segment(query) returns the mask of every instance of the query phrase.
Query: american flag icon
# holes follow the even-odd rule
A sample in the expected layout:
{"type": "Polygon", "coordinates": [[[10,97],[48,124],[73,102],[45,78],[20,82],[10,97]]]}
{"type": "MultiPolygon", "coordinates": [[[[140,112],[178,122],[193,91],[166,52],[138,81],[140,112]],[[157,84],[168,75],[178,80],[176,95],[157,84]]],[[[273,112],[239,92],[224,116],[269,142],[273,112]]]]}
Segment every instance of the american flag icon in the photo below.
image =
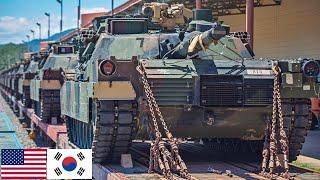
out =
{"type": "Polygon", "coordinates": [[[47,151],[47,149],[1,149],[1,170],[0,174],[1,174],[0,179],[46,179],[47,151]]]}

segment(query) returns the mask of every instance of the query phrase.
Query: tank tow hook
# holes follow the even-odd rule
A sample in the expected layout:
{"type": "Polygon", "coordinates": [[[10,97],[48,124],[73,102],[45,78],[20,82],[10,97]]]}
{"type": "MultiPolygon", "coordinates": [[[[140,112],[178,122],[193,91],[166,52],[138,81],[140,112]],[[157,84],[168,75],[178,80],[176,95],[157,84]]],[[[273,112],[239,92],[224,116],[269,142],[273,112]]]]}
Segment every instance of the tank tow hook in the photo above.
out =
{"type": "Polygon", "coordinates": [[[263,158],[262,165],[262,170],[261,174],[266,177],[273,179],[279,175],[275,173],[276,167],[280,171],[280,175],[286,179],[290,179],[289,170],[289,155],[288,138],[284,129],[284,123],[282,107],[280,91],[280,82],[279,80],[281,76],[281,70],[277,64],[273,66],[274,77],[273,98],[272,115],[271,122],[269,117],[266,125],[265,134],[265,138],[264,145],[262,153],[263,158]],[[280,146],[282,154],[278,154],[278,148],[280,146]],[[279,157],[279,155],[283,155],[283,157],[279,157]]]}
{"type": "Polygon", "coordinates": [[[151,144],[150,150],[149,173],[153,172],[155,170],[160,170],[160,171],[166,179],[173,179],[173,172],[177,172],[178,175],[185,179],[196,179],[189,174],[189,173],[186,165],[179,154],[179,150],[178,148],[179,144],[179,140],[172,135],[168,128],[157,103],[147,79],[144,65],[140,63],[136,69],[141,75],[141,79],[143,84],[143,88],[146,96],[150,113],[152,120],[155,137],[151,144]],[[163,138],[158,125],[158,121],[160,122],[164,131],[167,141],[163,138]],[[170,144],[168,149],[166,143],[170,144]]]}

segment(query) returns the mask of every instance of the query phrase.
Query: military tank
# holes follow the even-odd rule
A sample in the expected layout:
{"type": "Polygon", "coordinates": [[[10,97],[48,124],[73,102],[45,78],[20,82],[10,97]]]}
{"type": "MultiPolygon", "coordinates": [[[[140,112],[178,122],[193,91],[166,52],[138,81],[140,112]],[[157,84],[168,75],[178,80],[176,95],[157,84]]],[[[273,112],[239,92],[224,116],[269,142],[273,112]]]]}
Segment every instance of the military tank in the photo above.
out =
{"type": "Polygon", "coordinates": [[[30,98],[32,101],[32,106],[35,111],[36,115],[40,117],[43,122],[56,124],[57,123],[61,123],[60,114],[60,89],[65,80],[73,77],[75,67],[77,64],[77,57],[78,57],[75,53],[75,46],[66,44],[65,45],[51,44],[51,51],[48,55],[42,56],[38,64],[39,72],[30,82],[30,98]]]}
{"type": "Polygon", "coordinates": [[[8,100],[8,99],[5,94],[5,91],[6,93],[8,91],[7,86],[7,81],[8,77],[9,69],[5,69],[1,71],[1,76],[0,78],[1,82],[0,80],[1,84],[1,94],[4,98],[7,102],[8,100]]]}
{"type": "Polygon", "coordinates": [[[30,96],[30,86],[31,80],[35,77],[38,72],[38,65],[41,58],[41,56],[39,56],[39,53],[25,53],[25,59],[22,76],[19,80],[19,92],[22,98],[21,98],[23,105],[27,108],[32,108],[32,102],[30,96]]]}
{"type": "Polygon", "coordinates": [[[21,100],[22,99],[22,95],[19,90],[19,83],[20,83],[23,76],[24,68],[24,63],[16,63],[13,74],[13,78],[12,81],[13,85],[11,86],[13,102],[12,109],[13,107],[14,112],[18,112],[18,105],[14,102],[17,102],[21,100]]]}
{"type": "Polygon", "coordinates": [[[213,146],[216,150],[255,151],[261,154],[266,125],[272,115],[273,89],[275,77],[272,67],[276,66],[281,69],[280,85],[286,131],[289,139],[290,161],[295,160],[302,147],[309,123],[309,98],[315,95],[314,89],[318,89],[316,78],[319,73],[319,65],[317,61],[311,60],[258,60],[253,58],[253,53],[247,43],[245,33],[229,33],[230,28],[218,22],[213,23],[201,20],[201,13],[195,12],[198,19],[187,29],[180,20],[187,20],[189,11],[180,6],[170,7],[162,3],[151,3],[144,6],[143,11],[149,17],[99,17],[94,20],[90,38],[83,39],[84,45],[80,51],[80,59],[75,80],[66,80],[61,89],[61,113],[67,123],[69,141],[80,148],[92,148],[94,162],[99,163],[118,159],[121,154],[127,152],[133,139],[149,139],[154,129],[148,106],[149,93],[153,94],[170,130],[175,137],[200,140],[207,146],[213,146]],[[145,89],[149,84],[151,91],[145,93],[145,89]],[[146,82],[142,80],[141,70],[146,78],[146,82]]]}
{"type": "Polygon", "coordinates": [[[12,92],[11,87],[11,82],[12,74],[14,70],[14,67],[9,67],[9,68],[1,72],[1,76],[2,88],[2,94],[5,99],[8,103],[11,103],[11,100],[10,100],[12,92]]]}
{"type": "Polygon", "coordinates": [[[20,75],[19,71],[21,66],[20,63],[15,63],[11,69],[9,75],[9,87],[10,103],[11,108],[15,111],[13,112],[17,112],[17,105],[15,103],[15,99],[16,101],[19,97],[18,90],[18,82],[20,75]]]}

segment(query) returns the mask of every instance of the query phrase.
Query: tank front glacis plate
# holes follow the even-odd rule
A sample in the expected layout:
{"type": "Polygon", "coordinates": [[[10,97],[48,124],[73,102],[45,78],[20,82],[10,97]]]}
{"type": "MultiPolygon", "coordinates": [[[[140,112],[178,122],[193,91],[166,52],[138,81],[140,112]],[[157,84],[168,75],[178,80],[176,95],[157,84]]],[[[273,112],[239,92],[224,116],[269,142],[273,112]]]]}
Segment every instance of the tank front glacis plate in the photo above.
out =
{"type": "MultiPolygon", "coordinates": [[[[144,60],[145,71],[157,102],[160,106],[162,111],[176,137],[194,137],[199,138],[203,137],[230,138],[238,138],[248,140],[262,140],[264,131],[265,118],[271,110],[272,95],[273,73],[271,69],[272,65],[272,61],[264,61],[244,60],[244,67],[240,67],[238,62],[226,59],[217,61],[208,60],[188,59],[169,59],[165,60],[144,60]],[[242,77],[240,83],[241,89],[233,89],[235,91],[244,91],[246,99],[241,99],[241,104],[215,104],[207,106],[202,104],[201,94],[202,88],[206,88],[202,84],[202,78],[205,76],[214,76],[219,79],[224,79],[224,76],[229,76],[230,82],[235,81],[239,76],[242,77]],[[264,88],[262,94],[267,93],[271,98],[267,95],[262,97],[248,96],[252,91],[252,95],[257,94],[260,86],[267,86],[267,84],[260,84],[267,81],[269,86],[264,88]],[[226,134],[224,129],[231,129],[233,133],[226,134]],[[247,91],[241,88],[248,86],[247,91]],[[255,92],[252,87],[257,87],[255,92]],[[250,85],[246,84],[250,81],[250,85]]],[[[228,94],[220,86],[220,91],[217,91],[217,95],[228,94]]],[[[229,101],[231,97],[226,95],[225,101],[229,101]]],[[[229,92],[232,96],[236,93],[229,92]]],[[[210,96],[215,97],[214,95],[207,94],[210,96]]],[[[215,83],[213,79],[211,83],[215,83]]]]}
{"type": "Polygon", "coordinates": [[[76,66],[78,62],[78,56],[75,54],[66,54],[60,55],[54,54],[50,54],[45,63],[42,69],[45,70],[45,69],[58,70],[61,68],[64,69],[75,69],[76,66]]]}
{"type": "Polygon", "coordinates": [[[190,137],[195,138],[238,138],[244,140],[262,140],[264,136],[264,131],[266,116],[271,112],[271,106],[266,107],[248,107],[244,108],[238,107],[217,107],[207,108],[203,109],[198,107],[187,108],[171,107],[160,107],[161,111],[164,116],[168,125],[173,133],[175,137],[182,137],[186,138],[190,137]]]}
{"type": "Polygon", "coordinates": [[[31,61],[29,66],[28,67],[26,71],[26,73],[37,73],[39,71],[39,67],[38,62],[34,61],[31,61]]]}

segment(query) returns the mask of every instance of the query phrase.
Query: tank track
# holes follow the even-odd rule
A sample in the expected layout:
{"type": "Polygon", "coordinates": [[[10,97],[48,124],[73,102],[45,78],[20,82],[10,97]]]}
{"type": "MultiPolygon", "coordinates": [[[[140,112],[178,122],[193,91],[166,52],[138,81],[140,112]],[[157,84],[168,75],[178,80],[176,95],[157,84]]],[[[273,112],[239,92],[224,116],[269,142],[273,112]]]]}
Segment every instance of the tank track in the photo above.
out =
{"type": "Polygon", "coordinates": [[[40,103],[41,109],[41,113],[40,117],[41,117],[43,121],[47,122],[51,122],[51,118],[53,117],[57,117],[58,120],[59,118],[61,113],[60,104],[60,90],[41,90],[40,97],[41,95],[40,103]]]}
{"type": "MultiPolygon", "coordinates": [[[[305,141],[305,137],[309,128],[311,123],[310,118],[311,113],[310,112],[309,101],[305,99],[282,99],[283,112],[284,120],[284,127],[287,135],[289,139],[289,161],[291,162],[297,159],[298,154],[299,155],[302,148],[302,145],[305,141]]],[[[263,140],[259,141],[248,141],[237,139],[204,139],[203,142],[205,146],[216,151],[223,152],[250,152],[255,154],[260,157],[262,152],[263,146],[263,140]]],[[[281,150],[280,146],[278,149],[281,150]]]]}
{"type": "Polygon", "coordinates": [[[132,141],[136,135],[137,115],[137,105],[136,101],[108,101],[104,100],[102,101],[96,101],[91,103],[90,119],[92,119],[92,123],[84,123],[69,117],[66,118],[67,130],[70,142],[81,148],[92,148],[94,163],[116,162],[120,160],[120,154],[127,153],[132,141]]]}
{"type": "Polygon", "coordinates": [[[297,159],[298,154],[299,155],[302,148],[302,144],[305,142],[305,138],[307,135],[308,129],[310,128],[311,122],[310,102],[306,99],[283,99],[283,106],[284,126],[285,130],[289,139],[289,161],[291,162],[297,159]]]}
{"type": "Polygon", "coordinates": [[[23,103],[25,107],[30,108],[32,107],[32,102],[30,98],[30,86],[24,86],[23,88],[23,92],[22,103],[23,103]]]}

